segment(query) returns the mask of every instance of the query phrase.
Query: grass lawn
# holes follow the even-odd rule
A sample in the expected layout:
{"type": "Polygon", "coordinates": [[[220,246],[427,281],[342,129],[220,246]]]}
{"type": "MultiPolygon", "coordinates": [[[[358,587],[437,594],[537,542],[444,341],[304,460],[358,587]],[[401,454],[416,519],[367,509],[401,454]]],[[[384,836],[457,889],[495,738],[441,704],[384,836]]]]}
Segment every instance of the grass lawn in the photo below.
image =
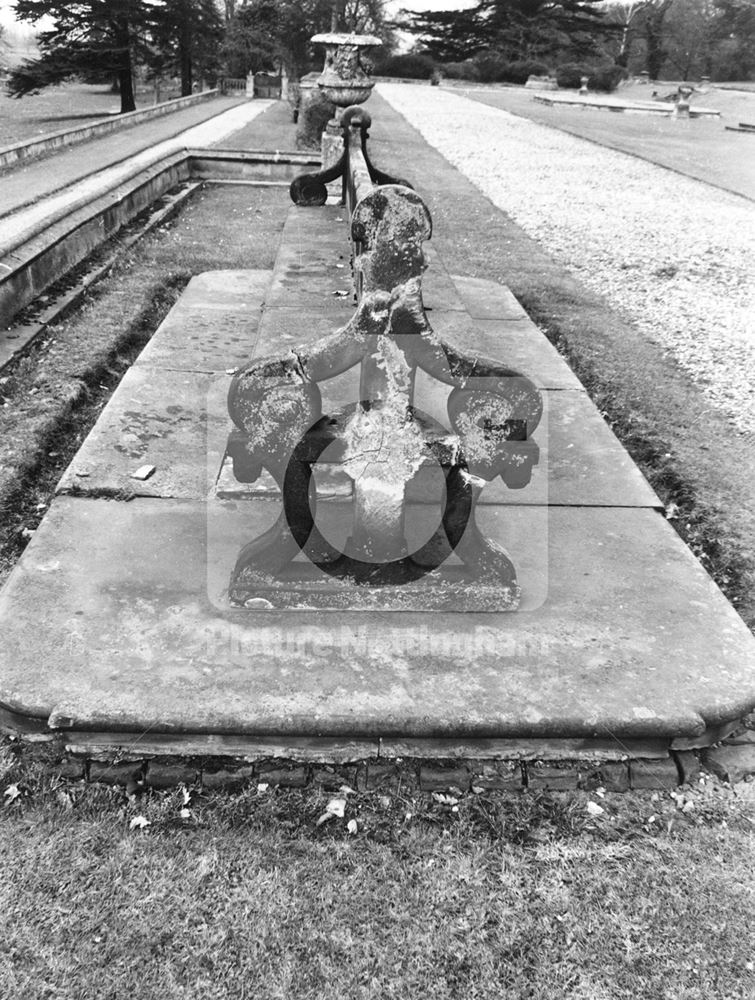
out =
{"type": "Polygon", "coordinates": [[[667,793],[471,794],[455,798],[402,791],[329,793],[254,787],[231,795],[167,792],[129,799],[121,788],[63,782],[44,764],[20,758],[7,742],[0,758],[0,995],[9,1000],[160,998],[281,998],[490,998],[698,1000],[712,996],[746,1000],[755,992],[755,931],[751,919],[755,881],[755,785],[740,786],[736,795],[710,778],[672,798],[667,793]],[[345,814],[320,823],[331,793],[346,799],[345,814]]]}
{"type": "MultiPolygon", "coordinates": [[[[0,148],[36,138],[46,134],[87,124],[91,121],[119,113],[121,99],[106,86],[77,83],[65,83],[42,90],[38,93],[18,99],[9,97],[4,87],[0,86],[0,148]]],[[[154,89],[139,90],[136,97],[137,111],[154,105],[154,89]]],[[[180,96],[177,92],[168,92],[165,88],[161,94],[161,101],[180,96]]]]}
{"type": "MultiPolygon", "coordinates": [[[[704,95],[693,94],[692,107],[712,108],[721,112],[721,118],[682,120],[652,115],[617,113],[602,110],[545,105],[535,101],[531,92],[517,86],[473,91],[458,91],[471,98],[537,122],[639,157],[755,200],[755,143],[752,136],[725,130],[725,125],[737,125],[740,121],[755,122],[755,93],[731,92],[715,89],[704,95]]],[[[662,95],[675,91],[676,84],[659,84],[651,86],[622,87],[610,96],[629,101],[650,100],[653,89],[662,95]]]]}

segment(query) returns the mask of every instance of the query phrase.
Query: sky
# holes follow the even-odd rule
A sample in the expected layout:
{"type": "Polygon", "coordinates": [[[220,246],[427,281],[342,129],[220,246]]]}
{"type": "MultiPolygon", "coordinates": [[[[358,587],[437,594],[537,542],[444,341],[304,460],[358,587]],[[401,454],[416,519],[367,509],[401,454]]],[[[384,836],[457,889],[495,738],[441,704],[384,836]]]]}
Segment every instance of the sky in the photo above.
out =
{"type": "Polygon", "coordinates": [[[0,0],[0,24],[5,25],[9,24],[13,22],[13,17],[10,9],[11,5],[10,0],[0,0]]]}

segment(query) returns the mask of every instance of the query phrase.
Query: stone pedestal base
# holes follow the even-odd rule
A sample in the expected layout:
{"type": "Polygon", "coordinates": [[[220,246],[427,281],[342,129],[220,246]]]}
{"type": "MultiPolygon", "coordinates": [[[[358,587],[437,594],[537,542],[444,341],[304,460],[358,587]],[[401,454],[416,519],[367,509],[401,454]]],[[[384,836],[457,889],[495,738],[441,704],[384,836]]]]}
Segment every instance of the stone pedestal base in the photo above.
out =
{"type": "Polygon", "coordinates": [[[322,170],[326,170],[335,165],[343,154],[344,148],[344,144],[340,126],[335,126],[331,120],[322,135],[321,142],[322,170]]]}

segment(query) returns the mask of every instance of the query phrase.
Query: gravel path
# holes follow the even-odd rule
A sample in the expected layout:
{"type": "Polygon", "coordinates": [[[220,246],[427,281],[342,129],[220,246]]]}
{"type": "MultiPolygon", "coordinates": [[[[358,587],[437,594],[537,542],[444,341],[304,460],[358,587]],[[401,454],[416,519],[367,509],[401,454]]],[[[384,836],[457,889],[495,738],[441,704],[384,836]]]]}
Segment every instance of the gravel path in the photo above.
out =
{"type": "Polygon", "coordinates": [[[424,86],[379,84],[379,92],[436,148],[558,261],[628,317],[650,338],[661,343],[701,388],[713,407],[720,408],[739,431],[755,435],[755,206],[744,199],[669,170],[444,91],[424,86]]]}

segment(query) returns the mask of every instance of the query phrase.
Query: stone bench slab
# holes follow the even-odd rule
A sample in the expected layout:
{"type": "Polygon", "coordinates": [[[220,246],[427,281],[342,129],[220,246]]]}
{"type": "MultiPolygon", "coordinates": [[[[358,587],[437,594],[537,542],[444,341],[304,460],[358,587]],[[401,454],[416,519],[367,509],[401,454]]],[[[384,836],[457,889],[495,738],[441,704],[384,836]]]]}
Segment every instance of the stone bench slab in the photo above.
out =
{"type": "MultiPolygon", "coordinates": [[[[91,495],[133,494],[143,496],[204,499],[213,491],[223,468],[222,487],[225,497],[279,497],[278,487],[268,473],[252,484],[237,483],[223,461],[230,425],[226,403],[230,375],[134,367],[127,373],[58,485],[58,492],[91,495]],[[133,473],[143,465],[155,465],[155,472],[145,481],[134,480],[133,473]]],[[[485,486],[482,504],[662,507],[661,503],[585,393],[569,392],[545,392],[546,412],[534,437],[542,451],[529,486],[511,491],[498,479],[485,486]]],[[[408,495],[419,503],[446,495],[441,471],[430,466],[413,482],[408,495]]],[[[359,382],[342,377],[337,381],[342,391],[335,394],[333,385],[325,396],[339,406],[355,401],[359,382]]],[[[429,407],[431,414],[443,418],[442,405],[429,407]]]]}
{"type": "Polygon", "coordinates": [[[138,367],[155,367],[189,371],[222,372],[246,362],[255,352],[261,313],[266,292],[271,281],[272,270],[244,270],[210,271],[193,277],[179,299],[135,362],[138,367]]]}
{"type": "Polygon", "coordinates": [[[128,371],[92,430],[58,484],[57,492],[114,496],[126,494],[193,499],[205,498],[213,488],[223,459],[229,426],[226,402],[231,376],[189,371],[174,371],[137,365],[128,371]],[[142,481],[133,478],[133,473],[145,465],[155,466],[154,474],[142,481]]]}

